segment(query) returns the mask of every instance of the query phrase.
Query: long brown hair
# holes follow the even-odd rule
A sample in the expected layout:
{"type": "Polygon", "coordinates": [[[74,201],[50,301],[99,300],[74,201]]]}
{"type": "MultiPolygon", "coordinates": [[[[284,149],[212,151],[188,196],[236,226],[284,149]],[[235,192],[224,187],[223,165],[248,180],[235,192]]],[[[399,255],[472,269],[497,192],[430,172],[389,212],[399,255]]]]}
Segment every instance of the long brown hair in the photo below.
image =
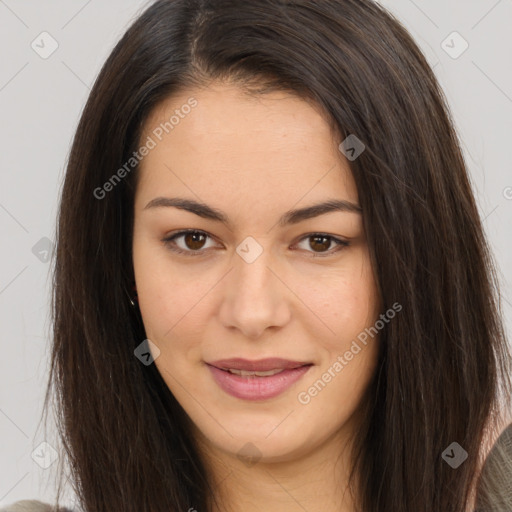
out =
{"type": "Polygon", "coordinates": [[[145,366],[134,356],[134,349],[146,338],[139,314],[128,304],[133,278],[131,247],[136,166],[99,199],[95,193],[139,148],[142,128],[151,111],[172,93],[220,80],[230,80],[254,95],[280,89],[317,103],[341,140],[354,133],[367,149],[350,165],[358,190],[371,258],[384,309],[398,301],[404,310],[381,331],[379,365],[364,403],[366,414],[353,450],[353,478],[357,483],[356,503],[363,512],[465,512],[480,469],[484,439],[509,411],[511,362],[501,321],[497,279],[461,151],[444,96],[428,63],[406,30],[383,8],[370,0],[158,0],[137,19],[115,47],[96,80],[78,126],[68,162],[59,211],[52,308],[54,339],[45,406],[53,390],[60,434],[77,495],[87,512],[207,510],[211,499],[208,473],[190,434],[189,419],[153,365],[145,366]],[[468,453],[467,460],[454,470],[442,454],[455,441],[468,453]]]}

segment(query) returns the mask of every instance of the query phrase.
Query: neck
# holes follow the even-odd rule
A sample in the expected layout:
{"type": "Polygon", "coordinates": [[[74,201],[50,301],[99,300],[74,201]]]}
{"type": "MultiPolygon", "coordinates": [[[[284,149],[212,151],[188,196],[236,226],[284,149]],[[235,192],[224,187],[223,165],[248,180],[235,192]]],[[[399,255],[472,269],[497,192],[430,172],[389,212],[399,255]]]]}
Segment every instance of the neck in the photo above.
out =
{"type": "Polygon", "coordinates": [[[224,452],[210,445],[202,448],[208,462],[207,465],[212,479],[215,498],[210,505],[210,512],[234,512],[242,510],[246,512],[296,512],[306,510],[310,512],[355,512],[355,507],[349,487],[350,459],[350,445],[338,432],[319,446],[311,447],[307,452],[302,448],[277,461],[265,456],[258,460],[242,460],[235,455],[224,452]]]}

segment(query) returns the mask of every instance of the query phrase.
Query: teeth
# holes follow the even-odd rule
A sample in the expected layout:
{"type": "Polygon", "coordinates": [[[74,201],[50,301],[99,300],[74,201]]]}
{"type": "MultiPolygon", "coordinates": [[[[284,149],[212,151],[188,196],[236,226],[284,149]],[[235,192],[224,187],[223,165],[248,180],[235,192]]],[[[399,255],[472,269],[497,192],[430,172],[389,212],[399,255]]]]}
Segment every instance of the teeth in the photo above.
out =
{"type": "Polygon", "coordinates": [[[281,369],[275,369],[267,371],[250,371],[234,369],[228,369],[229,372],[240,376],[255,376],[262,377],[271,376],[279,373],[285,370],[281,369]]]}

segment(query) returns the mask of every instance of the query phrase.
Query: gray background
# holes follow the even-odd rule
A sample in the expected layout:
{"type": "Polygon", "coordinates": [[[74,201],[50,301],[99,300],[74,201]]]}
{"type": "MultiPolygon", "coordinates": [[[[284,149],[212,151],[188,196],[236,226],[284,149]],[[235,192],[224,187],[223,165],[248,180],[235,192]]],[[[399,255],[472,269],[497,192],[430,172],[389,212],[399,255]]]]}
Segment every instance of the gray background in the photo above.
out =
{"type": "MultiPolygon", "coordinates": [[[[113,46],[130,23],[149,3],[135,0],[52,0],[0,0],[0,226],[2,238],[0,257],[0,315],[1,321],[0,400],[0,506],[22,499],[36,498],[51,502],[54,498],[52,445],[56,447],[55,436],[46,438],[39,424],[47,373],[49,338],[49,261],[59,193],[66,161],[75,128],[92,83],[113,46]],[[51,49],[52,41],[41,32],[48,32],[59,46],[46,60],[39,55],[51,49]]],[[[462,142],[482,218],[500,270],[503,298],[503,311],[510,336],[512,257],[510,234],[512,225],[512,33],[512,0],[397,0],[381,2],[409,29],[432,65],[448,99],[462,142]],[[459,56],[466,40],[469,48],[459,56]]]]}

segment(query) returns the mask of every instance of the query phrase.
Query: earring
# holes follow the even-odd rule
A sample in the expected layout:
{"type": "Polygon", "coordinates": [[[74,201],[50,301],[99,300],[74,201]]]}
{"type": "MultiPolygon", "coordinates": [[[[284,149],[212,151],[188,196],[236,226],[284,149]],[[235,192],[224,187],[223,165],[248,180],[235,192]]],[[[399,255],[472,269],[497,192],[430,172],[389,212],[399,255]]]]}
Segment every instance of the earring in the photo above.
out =
{"type": "Polygon", "coordinates": [[[137,289],[135,283],[132,283],[132,293],[131,295],[127,293],[131,306],[134,308],[137,306],[138,302],[138,298],[137,289]]]}

